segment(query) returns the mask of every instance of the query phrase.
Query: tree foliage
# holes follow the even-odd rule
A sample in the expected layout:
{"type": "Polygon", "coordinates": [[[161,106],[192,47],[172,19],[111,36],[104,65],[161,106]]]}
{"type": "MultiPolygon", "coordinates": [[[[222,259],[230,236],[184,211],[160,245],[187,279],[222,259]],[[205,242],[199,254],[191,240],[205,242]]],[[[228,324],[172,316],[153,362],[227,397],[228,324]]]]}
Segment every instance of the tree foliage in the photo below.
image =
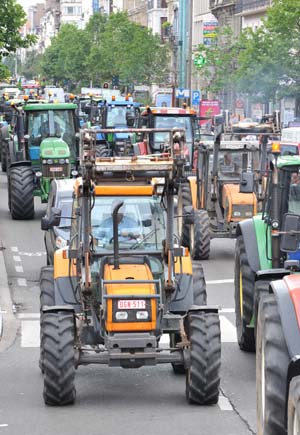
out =
{"type": "Polygon", "coordinates": [[[36,40],[36,35],[22,35],[20,29],[26,22],[26,15],[22,7],[18,4],[16,0],[1,0],[0,5],[0,78],[3,78],[7,76],[9,72],[7,67],[2,63],[2,59],[10,54],[15,52],[19,48],[26,48],[33,44],[36,40]]]}
{"type": "Polygon", "coordinates": [[[57,36],[53,38],[51,46],[47,48],[42,59],[42,68],[44,75],[57,81],[70,80],[74,83],[88,83],[90,79],[95,83],[101,83],[111,80],[113,76],[118,76],[120,81],[126,84],[145,84],[165,82],[168,71],[168,64],[169,46],[161,44],[160,38],[149,30],[129,20],[127,14],[119,12],[108,16],[100,14],[94,14],[84,30],[80,30],[74,26],[69,24],[62,26],[57,36]]]}

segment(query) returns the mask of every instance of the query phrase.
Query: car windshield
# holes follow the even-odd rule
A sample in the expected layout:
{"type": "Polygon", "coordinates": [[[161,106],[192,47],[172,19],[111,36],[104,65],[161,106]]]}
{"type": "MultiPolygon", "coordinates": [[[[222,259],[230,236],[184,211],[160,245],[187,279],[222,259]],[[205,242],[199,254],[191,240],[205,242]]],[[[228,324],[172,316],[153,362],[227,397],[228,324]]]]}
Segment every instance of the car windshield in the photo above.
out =
{"type": "Polygon", "coordinates": [[[96,241],[96,252],[113,252],[113,227],[112,212],[117,202],[121,201],[125,204],[119,209],[118,218],[118,236],[120,249],[129,250],[161,251],[162,247],[162,242],[165,237],[166,232],[164,211],[162,206],[160,197],[127,196],[121,197],[96,197],[91,217],[92,225],[92,234],[96,241]]]}
{"type": "MultiPolygon", "coordinates": [[[[192,140],[192,118],[187,116],[173,116],[169,115],[167,116],[157,116],[153,119],[155,120],[154,127],[157,128],[170,128],[170,129],[178,127],[179,128],[185,128],[186,142],[191,144],[192,140]]],[[[163,144],[169,141],[169,132],[162,132],[160,133],[154,133],[154,143],[158,145],[163,144]]]]}
{"type": "Polygon", "coordinates": [[[107,127],[117,127],[115,126],[127,127],[126,115],[127,107],[128,106],[116,106],[112,107],[108,107],[107,116],[107,127]]]}

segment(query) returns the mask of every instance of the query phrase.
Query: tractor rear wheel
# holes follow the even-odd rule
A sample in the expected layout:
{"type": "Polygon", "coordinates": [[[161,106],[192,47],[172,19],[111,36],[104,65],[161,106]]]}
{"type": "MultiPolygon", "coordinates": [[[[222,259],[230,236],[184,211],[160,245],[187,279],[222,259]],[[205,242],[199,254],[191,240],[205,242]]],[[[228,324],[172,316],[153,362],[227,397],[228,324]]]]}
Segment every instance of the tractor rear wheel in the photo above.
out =
{"type": "Polygon", "coordinates": [[[205,280],[203,268],[201,264],[197,262],[193,262],[193,287],[194,305],[206,305],[207,303],[206,283],[205,280]]]}
{"type": "Polygon", "coordinates": [[[1,167],[3,172],[7,172],[7,158],[6,149],[4,141],[2,141],[2,143],[0,145],[2,147],[1,150],[1,167]]]}
{"type": "Polygon", "coordinates": [[[183,183],[180,187],[178,195],[178,213],[179,217],[178,221],[179,229],[179,233],[181,236],[181,245],[190,248],[190,237],[191,225],[186,223],[184,216],[184,207],[188,206],[192,206],[192,198],[191,191],[189,183],[183,183]]]}
{"type": "Polygon", "coordinates": [[[190,362],[186,374],[186,398],[189,403],[196,403],[202,405],[214,404],[218,402],[219,394],[220,377],[221,355],[220,324],[219,317],[217,313],[189,312],[187,320],[188,337],[190,342],[190,362]]]}
{"type": "Polygon", "coordinates": [[[210,254],[210,223],[208,214],[206,210],[194,210],[194,224],[190,226],[193,233],[191,236],[191,255],[194,260],[208,259],[210,254]]]}
{"type": "Polygon", "coordinates": [[[44,370],[43,360],[44,356],[44,341],[43,326],[44,328],[43,321],[43,314],[42,310],[43,306],[53,306],[55,302],[54,287],[54,276],[53,267],[44,267],[41,269],[40,280],[40,353],[39,366],[43,374],[44,370]]]}
{"type": "Polygon", "coordinates": [[[254,328],[249,327],[253,315],[254,307],[254,296],[255,274],[250,268],[245,248],[244,240],[242,235],[239,235],[236,242],[235,257],[234,286],[235,286],[235,310],[236,320],[237,338],[240,349],[245,351],[254,352],[255,350],[255,345],[254,328]]]}
{"type": "Polygon", "coordinates": [[[297,376],[292,379],[289,389],[288,408],[288,435],[299,435],[300,431],[300,376],[297,376]]]}
{"type": "Polygon", "coordinates": [[[18,166],[10,169],[10,178],[9,176],[10,184],[11,208],[11,214],[13,219],[19,220],[32,219],[34,216],[34,197],[33,192],[34,188],[33,179],[33,174],[31,168],[26,166],[18,166]]]}
{"type": "Polygon", "coordinates": [[[257,417],[258,435],[286,435],[285,414],[283,410],[285,409],[285,403],[287,372],[290,359],[283,332],[276,299],[274,295],[267,295],[261,301],[259,307],[257,329],[256,379],[257,397],[257,417]]]}
{"type": "Polygon", "coordinates": [[[255,282],[254,291],[254,337],[256,342],[257,325],[257,321],[258,315],[259,304],[263,297],[268,295],[269,293],[269,288],[270,282],[265,280],[259,280],[255,282]]]}
{"type": "Polygon", "coordinates": [[[75,376],[74,324],[74,317],[71,313],[61,312],[43,314],[44,358],[44,398],[45,404],[55,406],[60,406],[74,403],[76,395],[74,382],[75,376]]]}

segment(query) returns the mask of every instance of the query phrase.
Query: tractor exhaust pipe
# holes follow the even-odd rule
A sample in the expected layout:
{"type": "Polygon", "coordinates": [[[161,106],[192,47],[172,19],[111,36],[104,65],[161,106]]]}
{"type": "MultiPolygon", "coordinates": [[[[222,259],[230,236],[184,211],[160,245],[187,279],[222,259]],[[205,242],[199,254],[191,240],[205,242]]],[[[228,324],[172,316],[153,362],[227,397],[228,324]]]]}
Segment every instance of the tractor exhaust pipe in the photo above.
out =
{"type": "Polygon", "coordinates": [[[119,249],[118,230],[118,212],[120,208],[124,205],[124,201],[120,201],[118,202],[117,202],[113,209],[112,215],[113,221],[113,228],[114,248],[114,269],[119,269],[119,249]]]}

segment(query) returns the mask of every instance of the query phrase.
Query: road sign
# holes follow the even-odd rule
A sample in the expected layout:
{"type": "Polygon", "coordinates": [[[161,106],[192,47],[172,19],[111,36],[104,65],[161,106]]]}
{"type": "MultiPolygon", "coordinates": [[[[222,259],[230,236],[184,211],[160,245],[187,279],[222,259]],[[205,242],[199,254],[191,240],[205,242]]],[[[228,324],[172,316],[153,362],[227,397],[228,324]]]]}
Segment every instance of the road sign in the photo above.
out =
{"type": "Polygon", "coordinates": [[[196,105],[196,106],[200,104],[201,94],[199,90],[197,90],[192,92],[192,105],[196,105]]]}
{"type": "Polygon", "coordinates": [[[189,98],[190,94],[190,90],[188,89],[181,88],[177,88],[176,91],[176,98],[189,98]]]}

